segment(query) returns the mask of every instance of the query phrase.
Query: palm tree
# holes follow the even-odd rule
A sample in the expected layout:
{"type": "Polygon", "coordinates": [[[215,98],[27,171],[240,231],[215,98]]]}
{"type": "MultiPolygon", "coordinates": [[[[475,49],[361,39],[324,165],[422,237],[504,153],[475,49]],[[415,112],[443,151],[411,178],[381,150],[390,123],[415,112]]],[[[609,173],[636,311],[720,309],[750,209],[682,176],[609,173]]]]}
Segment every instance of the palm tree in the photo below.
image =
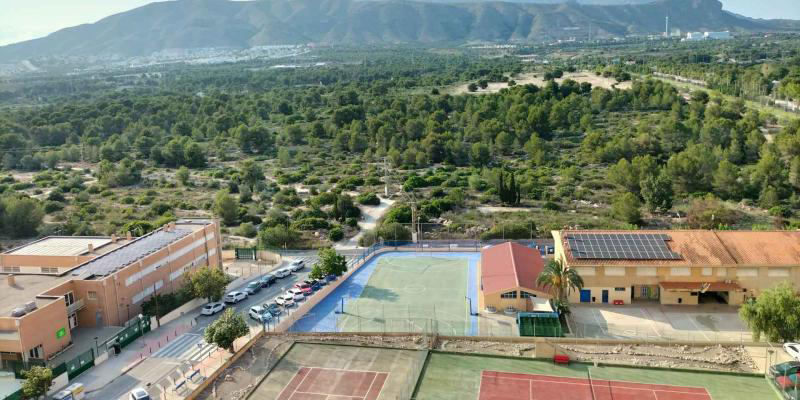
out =
{"type": "Polygon", "coordinates": [[[543,287],[547,287],[556,300],[560,302],[566,302],[569,293],[573,290],[579,290],[584,286],[584,282],[582,278],[574,269],[566,268],[560,260],[551,260],[545,266],[543,270],[539,275],[537,279],[537,284],[543,287]]]}

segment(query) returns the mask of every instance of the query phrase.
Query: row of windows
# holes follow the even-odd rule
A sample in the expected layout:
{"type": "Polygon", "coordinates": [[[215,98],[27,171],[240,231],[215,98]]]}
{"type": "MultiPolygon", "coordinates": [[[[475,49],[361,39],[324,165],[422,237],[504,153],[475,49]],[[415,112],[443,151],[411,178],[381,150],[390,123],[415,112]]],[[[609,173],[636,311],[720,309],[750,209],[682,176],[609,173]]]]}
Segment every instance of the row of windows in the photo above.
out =
{"type": "MultiPolygon", "coordinates": [[[[501,298],[510,299],[516,299],[518,295],[516,291],[509,291],[511,292],[506,292],[501,294],[501,298]]],[[[535,294],[524,291],[520,291],[519,294],[520,298],[534,298],[538,296],[535,294]]]]}
{"type": "Polygon", "coordinates": [[[145,276],[153,272],[162,266],[167,264],[181,257],[186,254],[195,250],[199,247],[204,246],[206,240],[202,239],[199,239],[188,245],[173,253],[168,257],[148,266],[126,278],[126,286],[131,286],[145,276]]]}

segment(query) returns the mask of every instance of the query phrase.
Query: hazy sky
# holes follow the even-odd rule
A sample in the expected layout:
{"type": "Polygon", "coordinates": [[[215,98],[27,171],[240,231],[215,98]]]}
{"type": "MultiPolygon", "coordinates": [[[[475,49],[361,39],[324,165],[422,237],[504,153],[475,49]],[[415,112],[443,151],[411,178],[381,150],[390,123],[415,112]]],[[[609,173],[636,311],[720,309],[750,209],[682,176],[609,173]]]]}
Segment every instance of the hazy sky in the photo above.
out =
{"type": "MultiPolygon", "coordinates": [[[[0,45],[40,37],[62,28],[96,21],[106,16],[131,9],[155,1],[153,0],[0,0],[0,45]]],[[[725,9],[747,16],[761,18],[783,18],[800,19],[800,0],[722,0],[725,9]]]]}

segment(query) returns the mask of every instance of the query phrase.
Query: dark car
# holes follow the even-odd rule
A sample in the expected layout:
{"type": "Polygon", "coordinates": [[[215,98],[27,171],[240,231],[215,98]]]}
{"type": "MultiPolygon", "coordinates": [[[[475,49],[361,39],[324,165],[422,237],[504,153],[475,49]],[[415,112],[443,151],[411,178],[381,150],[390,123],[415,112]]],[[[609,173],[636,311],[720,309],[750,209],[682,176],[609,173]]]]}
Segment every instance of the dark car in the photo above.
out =
{"type": "Polygon", "coordinates": [[[278,316],[281,315],[282,311],[281,307],[277,303],[273,302],[269,303],[265,303],[263,306],[264,310],[268,312],[274,316],[278,316]]]}
{"type": "Polygon", "coordinates": [[[779,376],[796,374],[800,369],[800,362],[796,361],[789,361],[770,366],[769,369],[771,376],[779,376]]]}
{"type": "Polygon", "coordinates": [[[304,282],[310,286],[312,290],[312,291],[316,291],[320,289],[322,287],[318,280],[305,280],[304,282]]]}
{"type": "Polygon", "coordinates": [[[337,279],[336,275],[331,274],[331,275],[326,276],[325,279],[328,283],[329,282],[333,281],[337,279]]]}
{"type": "Polygon", "coordinates": [[[271,274],[266,274],[260,278],[259,281],[261,285],[261,287],[267,287],[276,281],[277,279],[278,278],[271,274]]]}
{"type": "Polygon", "coordinates": [[[250,295],[254,294],[260,291],[262,287],[261,283],[258,281],[253,281],[249,283],[248,283],[244,290],[246,292],[250,295]]]}

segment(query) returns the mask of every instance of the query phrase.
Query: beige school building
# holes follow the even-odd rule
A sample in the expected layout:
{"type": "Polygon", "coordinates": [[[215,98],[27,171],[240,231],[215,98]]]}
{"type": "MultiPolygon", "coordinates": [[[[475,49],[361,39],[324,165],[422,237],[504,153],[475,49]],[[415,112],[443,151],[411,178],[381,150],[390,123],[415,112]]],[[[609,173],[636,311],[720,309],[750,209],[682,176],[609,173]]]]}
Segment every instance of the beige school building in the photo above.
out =
{"type": "Polygon", "coordinates": [[[762,291],[784,281],[800,282],[800,231],[723,231],[701,230],[637,231],[586,231],[566,230],[552,232],[555,242],[555,258],[579,273],[585,284],[582,290],[571,293],[570,301],[576,303],[628,303],[647,300],[673,305],[695,305],[701,303],[716,303],[739,305],[747,298],[756,296],[762,291]]]}
{"type": "Polygon", "coordinates": [[[0,254],[0,283],[2,298],[0,305],[0,358],[7,360],[51,359],[72,344],[72,332],[81,327],[121,326],[141,312],[142,303],[153,297],[154,293],[163,294],[178,290],[183,284],[187,273],[202,266],[221,266],[220,235],[218,223],[209,219],[182,219],[164,226],[141,237],[122,236],[98,237],[47,237],[0,254]]]}

